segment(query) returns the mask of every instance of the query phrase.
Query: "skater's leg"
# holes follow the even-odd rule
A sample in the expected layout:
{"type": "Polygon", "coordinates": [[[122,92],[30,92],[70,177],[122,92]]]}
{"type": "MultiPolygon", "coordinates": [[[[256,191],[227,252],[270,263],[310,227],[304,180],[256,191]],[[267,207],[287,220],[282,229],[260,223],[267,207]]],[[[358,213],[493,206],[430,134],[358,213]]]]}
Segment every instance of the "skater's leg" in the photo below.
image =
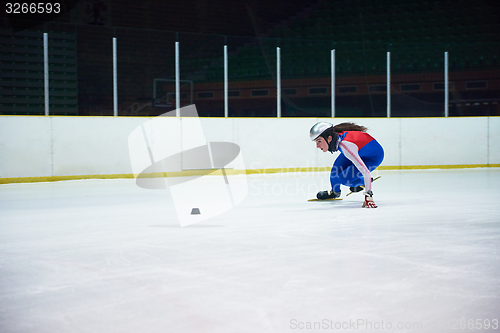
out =
{"type": "Polygon", "coordinates": [[[343,185],[351,187],[359,186],[364,184],[364,179],[362,173],[353,165],[344,170],[339,176],[340,181],[343,185]]]}
{"type": "Polygon", "coordinates": [[[342,154],[337,157],[331,170],[330,177],[330,181],[332,189],[335,192],[340,192],[340,185],[344,185],[342,174],[344,173],[346,169],[350,168],[351,166],[354,167],[352,162],[348,159],[342,154]]]}

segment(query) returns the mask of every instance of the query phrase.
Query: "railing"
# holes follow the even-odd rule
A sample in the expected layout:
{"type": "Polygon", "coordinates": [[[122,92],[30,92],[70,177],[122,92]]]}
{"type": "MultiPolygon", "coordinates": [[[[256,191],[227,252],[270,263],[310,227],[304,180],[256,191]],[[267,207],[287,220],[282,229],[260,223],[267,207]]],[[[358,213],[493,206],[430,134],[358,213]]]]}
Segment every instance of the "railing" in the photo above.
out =
{"type": "Polygon", "coordinates": [[[19,32],[0,30],[1,46],[0,115],[87,115],[116,116],[136,114],[154,116],[192,103],[196,104],[200,116],[326,117],[483,116],[500,115],[500,65],[497,58],[500,42],[401,42],[397,43],[336,41],[325,39],[261,38],[195,34],[124,28],[116,28],[47,23],[43,29],[19,32]],[[176,87],[157,93],[156,79],[174,82],[176,87]],[[155,100],[158,96],[172,96],[170,106],[147,102],[155,100]],[[478,101],[474,103],[460,102],[468,100],[478,101]]]}

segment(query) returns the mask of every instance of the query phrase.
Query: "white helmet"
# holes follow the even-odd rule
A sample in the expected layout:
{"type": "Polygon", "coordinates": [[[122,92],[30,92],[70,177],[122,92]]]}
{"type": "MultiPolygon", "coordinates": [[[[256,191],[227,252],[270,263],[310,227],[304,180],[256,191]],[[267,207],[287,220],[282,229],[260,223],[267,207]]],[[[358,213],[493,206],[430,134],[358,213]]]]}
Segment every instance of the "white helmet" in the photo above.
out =
{"type": "Polygon", "coordinates": [[[333,127],[333,124],[325,122],[317,122],[310,130],[310,137],[313,142],[316,139],[326,130],[333,127]]]}

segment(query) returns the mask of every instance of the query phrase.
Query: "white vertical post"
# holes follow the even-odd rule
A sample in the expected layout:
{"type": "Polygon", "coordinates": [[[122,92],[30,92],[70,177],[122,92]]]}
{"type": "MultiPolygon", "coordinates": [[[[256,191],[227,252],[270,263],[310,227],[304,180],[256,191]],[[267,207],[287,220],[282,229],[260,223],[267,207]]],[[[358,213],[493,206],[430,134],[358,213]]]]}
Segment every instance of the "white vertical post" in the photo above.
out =
{"type": "Polygon", "coordinates": [[[277,117],[280,118],[281,116],[281,71],[280,52],[280,47],[277,47],[277,117]]]}
{"type": "Polygon", "coordinates": [[[390,56],[390,52],[387,52],[387,80],[386,84],[387,96],[387,118],[390,118],[391,116],[391,91],[390,86],[391,82],[390,71],[391,65],[390,56]]]}
{"type": "Polygon", "coordinates": [[[335,116],[335,49],[332,49],[331,52],[331,117],[334,118],[335,116]]]}
{"type": "Polygon", "coordinates": [[[117,117],[118,115],[118,98],[117,77],[117,41],[116,37],[113,37],[113,104],[114,116],[117,117]]]}
{"type": "Polygon", "coordinates": [[[179,55],[179,42],[175,42],[175,79],[176,99],[176,117],[180,117],[180,76],[179,55]]]}
{"type": "Polygon", "coordinates": [[[44,50],[44,102],[45,116],[49,116],[49,69],[48,62],[49,64],[48,51],[48,34],[44,32],[43,36],[44,50]]]}
{"type": "Polygon", "coordinates": [[[228,62],[227,45],[224,45],[224,115],[227,119],[228,115],[228,62]]]}
{"type": "Polygon", "coordinates": [[[445,117],[449,117],[449,87],[448,68],[448,52],[444,52],[444,90],[445,96],[444,111],[445,117]]]}

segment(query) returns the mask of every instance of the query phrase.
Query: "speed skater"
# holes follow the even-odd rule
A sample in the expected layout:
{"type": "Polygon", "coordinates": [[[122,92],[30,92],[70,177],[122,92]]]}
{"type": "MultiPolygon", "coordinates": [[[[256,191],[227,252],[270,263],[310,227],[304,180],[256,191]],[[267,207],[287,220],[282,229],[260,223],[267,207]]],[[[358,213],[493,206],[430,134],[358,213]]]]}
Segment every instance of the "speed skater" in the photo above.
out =
{"type": "Polygon", "coordinates": [[[349,186],[352,192],[359,192],[364,189],[364,202],[362,207],[371,208],[378,208],[373,199],[371,172],[377,168],[382,162],[384,157],[384,151],[381,145],[370,135],[366,132],[368,128],[352,123],[343,123],[335,125],[325,122],[317,122],[310,130],[310,136],[311,140],[316,142],[316,147],[324,152],[330,151],[332,154],[339,150],[340,154],[336,159],[331,170],[330,177],[331,191],[318,191],[317,198],[321,200],[339,198],[341,194],[341,185],[349,186]]]}

